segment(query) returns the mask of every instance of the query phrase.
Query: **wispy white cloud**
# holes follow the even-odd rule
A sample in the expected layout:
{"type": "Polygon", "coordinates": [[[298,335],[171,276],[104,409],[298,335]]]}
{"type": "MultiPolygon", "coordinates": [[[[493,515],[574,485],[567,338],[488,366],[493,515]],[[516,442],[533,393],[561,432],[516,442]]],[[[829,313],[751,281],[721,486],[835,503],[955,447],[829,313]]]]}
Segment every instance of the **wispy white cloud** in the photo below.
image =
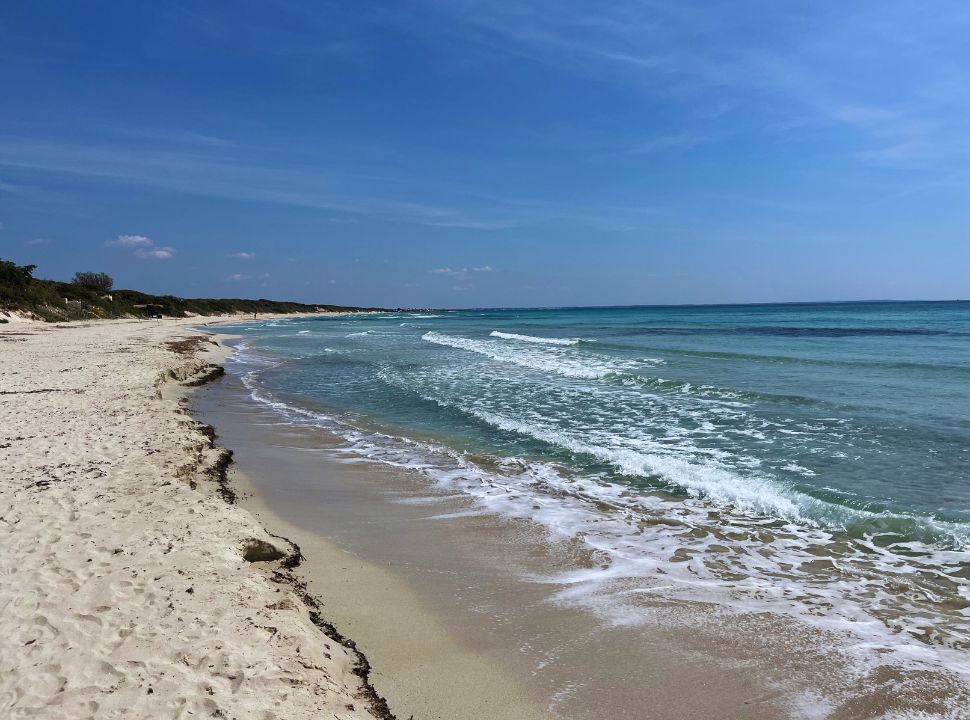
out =
{"type": "MultiPolygon", "coordinates": [[[[50,239],[44,238],[35,238],[26,241],[27,245],[34,246],[47,245],[51,243],[50,239]]],[[[0,229],[3,229],[1,225],[0,229]]]]}
{"type": "MultiPolygon", "coordinates": [[[[515,152],[485,132],[479,151],[461,154],[455,142],[427,143],[434,147],[380,146],[370,155],[358,151],[340,173],[340,152],[296,158],[292,142],[260,136],[275,147],[249,147],[243,139],[228,141],[204,124],[187,131],[128,129],[125,142],[101,140],[92,144],[0,138],[0,165],[134,184],[193,195],[327,210],[332,223],[380,221],[483,233],[569,221],[614,231],[643,229],[653,221],[623,204],[663,205],[667,187],[644,182],[644,173],[612,176],[582,176],[589,157],[619,156],[626,168],[646,167],[660,154],[715,153],[745,132],[744,142],[729,148],[734,155],[753,150],[760,159],[781,141],[808,143],[823,137],[806,152],[772,155],[773,162],[821,166],[837,155],[868,173],[891,167],[929,173],[942,168],[970,168],[966,121],[970,111],[965,56],[960,54],[969,14],[954,3],[938,13],[921,12],[909,3],[864,1],[845,8],[818,3],[796,8],[784,3],[742,2],[737,6],[679,0],[621,0],[594,6],[578,0],[421,0],[406,11],[368,15],[368,22],[407,24],[408,33],[426,33],[431,43],[447,38],[455,73],[467,72],[473,62],[526,64],[614,86],[583,112],[562,113],[554,122],[511,120],[500,130],[512,144],[524,125],[537,138],[559,130],[564,151],[546,170],[538,166],[549,158],[515,152]],[[584,149],[571,142],[586,130],[594,137],[584,149]],[[488,152],[487,173],[467,172],[488,152]],[[495,187],[507,187],[507,198],[488,193],[488,177],[495,187]],[[534,187],[525,187],[522,178],[537,178],[534,187]],[[528,172],[515,176],[517,169],[530,162],[528,172]]],[[[739,194],[746,192],[715,172],[705,178],[739,194]]],[[[315,36],[309,47],[324,47],[325,40],[315,36]]],[[[377,33],[360,37],[377,43],[377,33]]]]}
{"type": "Polygon", "coordinates": [[[0,138],[0,166],[37,170],[53,174],[74,175],[103,181],[130,183],[193,195],[316,209],[340,213],[328,219],[334,222],[380,221],[402,222],[431,227],[493,231],[569,220],[603,228],[615,222],[618,213],[642,213],[642,209],[530,198],[519,194],[499,195],[446,178],[428,177],[422,174],[384,177],[378,169],[362,178],[292,167],[287,164],[262,164],[250,162],[251,148],[237,147],[231,153],[185,152],[173,149],[162,152],[155,148],[0,138]],[[363,178],[374,190],[368,193],[355,191],[363,178]],[[393,197],[405,193],[421,198],[434,197],[434,202],[393,197]],[[340,191],[343,184],[355,190],[340,191]],[[436,202],[443,197],[451,198],[447,202],[436,202]]]}
{"type": "Polygon", "coordinates": [[[250,252],[235,252],[227,255],[227,257],[244,260],[252,260],[256,258],[256,253],[250,252]]]}
{"type": "Polygon", "coordinates": [[[433,227],[478,230],[499,230],[520,227],[525,224],[522,220],[480,220],[472,218],[456,217],[423,221],[422,224],[433,227]]]}
{"type": "Polygon", "coordinates": [[[151,247],[154,244],[152,240],[146,236],[134,235],[119,235],[116,239],[106,241],[104,245],[114,247],[137,248],[151,247]]]}
{"type": "Polygon", "coordinates": [[[489,265],[483,265],[485,266],[456,268],[444,267],[431,269],[429,273],[442,275],[454,278],[460,278],[465,277],[472,273],[486,273],[493,272],[494,268],[489,265]]]}
{"type": "Polygon", "coordinates": [[[143,248],[135,249],[134,256],[140,259],[157,260],[164,260],[171,259],[176,252],[175,248],[168,246],[163,247],[143,248]]]}
{"type": "Polygon", "coordinates": [[[129,137],[141,139],[163,144],[196,146],[207,148],[227,148],[235,146],[232,141],[215,136],[192,132],[170,132],[140,128],[126,128],[122,132],[129,137]]]}
{"type": "MultiPolygon", "coordinates": [[[[448,19],[449,30],[495,54],[530,60],[563,72],[617,86],[660,102],[665,113],[673,112],[685,129],[682,133],[644,141],[638,152],[651,153],[670,147],[692,147],[693,138],[709,138],[705,122],[727,111],[761,126],[763,132],[813,139],[821,128],[844,133],[828,146],[851,162],[930,171],[943,165],[967,164],[970,152],[960,140],[967,137],[970,95],[966,81],[965,37],[970,30],[970,11],[964,3],[946,3],[933,13],[911,3],[864,1],[849,6],[817,4],[798,8],[785,4],[722,5],[669,0],[606,3],[593,6],[578,0],[564,0],[551,5],[540,0],[430,0],[438,14],[448,19]],[[751,33],[753,16],[766,32],[751,33]]],[[[718,137],[700,142],[728,141],[742,124],[720,124],[718,137]]]]}
{"type": "Polygon", "coordinates": [[[229,282],[239,282],[257,279],[265,280],[271,277],[270,273],[266,272],[257,275],[242,273],[232,273],[224,279],[229,282]]]}
{"type": "MultiPolygon", "coordinates": [[[[118,182],[134,183],[208,197],[218,197],[326,210],[362,217],[425,224],[440,224],[453,227],[484,228],[510,227],[512,223],[504,219],[499,222],[458,208],[380,195],[336,190],[339,178],[324,173],[271,165],[255,165],[242,160],[204,154],[103,145],[18,140],[9,142],[0,137],[0,166],[38,170],[54,173],[76,175],[118,182]]],[[[380,179],[372,178],[372,184],[378,184],[380,179]]]]}
{"type": "Polygon", "coordinates": [[[684,132],[650,137],[633,143],[625,150],[628,155],[647,155],[667,150],[680,149],[689,149],[715,141],[711,135],[684,132]]]}
{"type": "Polygon", "coordinates": [[[105,246],[132,249],[134,257],[146,260],[164,260],[173,259],[176,249],[170,246],[156,246],[153,240],[146,236],[138,235],[119,235],[115,239],[106,241],[105,246]]]}

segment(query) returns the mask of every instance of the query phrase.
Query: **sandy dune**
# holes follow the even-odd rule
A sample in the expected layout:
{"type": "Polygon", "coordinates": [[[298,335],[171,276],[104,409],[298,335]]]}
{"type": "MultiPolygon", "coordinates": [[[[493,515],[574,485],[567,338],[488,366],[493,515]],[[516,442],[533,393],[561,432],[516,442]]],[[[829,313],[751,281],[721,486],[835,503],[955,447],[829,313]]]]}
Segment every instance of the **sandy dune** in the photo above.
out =
{"type": "Polygon", "coordinates": [[[220,457],[201,427],[180,409],[184,385],[209,371],[200,349],[217,350],[209,340],[172,343],[192,334],[184,321],[117,321],[54,326],[35,322],[0,326],[0,718],[87,718],[359,718],[382,717],[380,705],[355,671],[362,658],[326,634],[311,620],[311,612],[276,561],[246,561],[293,552],[287,542],[268,535],[247,512],[225,501],[216,490],[220,457]]]}

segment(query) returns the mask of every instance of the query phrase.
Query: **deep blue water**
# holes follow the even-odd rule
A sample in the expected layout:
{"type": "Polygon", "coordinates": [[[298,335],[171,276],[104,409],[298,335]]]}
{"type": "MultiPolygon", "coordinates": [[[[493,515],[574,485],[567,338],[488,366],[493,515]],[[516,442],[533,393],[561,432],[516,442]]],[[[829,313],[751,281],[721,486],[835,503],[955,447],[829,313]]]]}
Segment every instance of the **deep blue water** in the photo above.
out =
{"type": "Polygon", "coordinates": [[[892,629],[919,627],[917,615],[950,630],[945,642],[967,643],[970,556],[970,302],[948,302],[456,311],[289,320],[247,324],[240,370],[259,397],[348,432],[361,452],[386,459],[390,455],[453,479],[458,471],[480,485],[526,495],[539,518],[562,532],[591,533],[586,511],[602,502],[622,513],[596,547],[627,557],[680,547],[698,562],[700,572],[801,579],[824,595],[825,577],[809,567],[817,556],[834,558],[860,587],[872,573],[910,577],[906,589],[897,593],[904,620],[893,613],[894,598],[877,597],[862,611],[877,615],[892,629]],[[668,526],[674,517],[684,530],[655,531],[650,544],[637,545],[617,527],[668,526]],[[908,596],[913,579],[950,610],[908,596]],[[729,545],[728,560],[708,561],[711,537],[729,545]]]}

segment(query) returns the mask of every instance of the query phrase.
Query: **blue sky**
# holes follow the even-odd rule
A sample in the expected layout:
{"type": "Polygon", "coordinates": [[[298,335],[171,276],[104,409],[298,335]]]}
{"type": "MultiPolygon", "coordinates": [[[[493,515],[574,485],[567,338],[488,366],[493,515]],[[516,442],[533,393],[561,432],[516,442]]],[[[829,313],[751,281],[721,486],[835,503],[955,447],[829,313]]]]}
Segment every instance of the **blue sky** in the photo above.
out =
{"type": "Polygon", "coordinates": [[[67,278],[76,270],[106,270],[120,286],[191,296],[240,296],[399,306],[502,306],[790,301],[832,299],[970,297],[970,6],[963,2],[629,2],[420,0],[387,2],[65,3],[7,0],[0,11],[0,256],[38,264],[41,276],[67,278]]]}

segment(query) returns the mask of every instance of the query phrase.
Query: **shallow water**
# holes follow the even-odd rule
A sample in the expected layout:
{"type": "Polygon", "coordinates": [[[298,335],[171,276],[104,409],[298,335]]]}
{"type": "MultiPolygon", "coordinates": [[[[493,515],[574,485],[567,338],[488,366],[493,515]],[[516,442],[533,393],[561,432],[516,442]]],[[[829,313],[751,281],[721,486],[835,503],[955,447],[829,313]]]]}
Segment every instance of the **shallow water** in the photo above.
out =
{"type": "Polygon", "coordinates": [[[473,311],[288,320],[244,325],[245,340],[230,366],[255,395],[291,422],[321,426],[344,439],[339,452],[412,468],[438,484],[469,494],[490,510],[539,522],[554,537],[580,539],[597,561],[558,578],[566,587],[558,601],[592,609],[615,625],[643,622],[637,593],[675,600],[702,600],[742,609],[788,613],[864,640],[861,653],[970,673],[970,399],[970,303],[881,303],[765,306],[473,311]]]}

